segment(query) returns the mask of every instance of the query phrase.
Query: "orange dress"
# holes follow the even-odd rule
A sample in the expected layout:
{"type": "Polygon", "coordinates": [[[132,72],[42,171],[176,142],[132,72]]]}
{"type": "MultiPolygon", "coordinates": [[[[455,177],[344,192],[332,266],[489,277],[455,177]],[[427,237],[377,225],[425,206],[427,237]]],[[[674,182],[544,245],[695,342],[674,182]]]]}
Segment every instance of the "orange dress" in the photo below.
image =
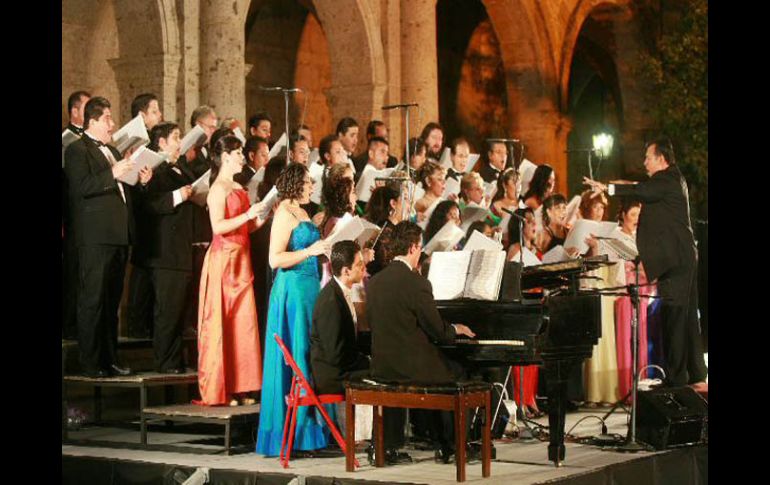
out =
{"type": "MultiPolygon", "coordinates": [[[[195,404],[212,405],[228,404],[234,394],[260,390],[262,382],[262,361],[255,300],[252,283],[254,278],[250,258],[249,228],[254,224],[250,222],[229,233],[214,236],[204,260],[200,284],[200,299],[198,322],[198,376],[201,399],[195,404]]],[[[250,205],[247,192],[242,189],[235,189],[226,197],[225,218],[229,219],[246,212],[250,205]]]]}

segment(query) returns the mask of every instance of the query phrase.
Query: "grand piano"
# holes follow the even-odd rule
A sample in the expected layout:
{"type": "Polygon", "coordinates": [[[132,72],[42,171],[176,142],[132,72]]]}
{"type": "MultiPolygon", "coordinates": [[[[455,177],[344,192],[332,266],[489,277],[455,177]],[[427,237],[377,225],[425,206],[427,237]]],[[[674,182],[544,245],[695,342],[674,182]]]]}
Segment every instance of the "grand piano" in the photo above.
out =
{"type": "Polygon", "coordinates": [[[566,409],[567,379],[572,368],[579,365],[592,354],[593,347],[601,336],[601,296],[595,292],[581,291],[579,282],[586,272],[608,263],[605,257],[573,260],[561,263],[539,265],[517,270],[516,278],[521,284],[515,291],[516,296],[508,301],[488,301],[464,299],[435,301],[442,318],[452,323],[465,323],[477,334],[474,339],[460,338],[452,345],[442,347],[451,358],[466,365],[470,370],[484,367],[502,367],[512,365],[539,365],[546,376],[550,440],[547,458],[559,467],[565,459],[564,433],[566,409]]]}

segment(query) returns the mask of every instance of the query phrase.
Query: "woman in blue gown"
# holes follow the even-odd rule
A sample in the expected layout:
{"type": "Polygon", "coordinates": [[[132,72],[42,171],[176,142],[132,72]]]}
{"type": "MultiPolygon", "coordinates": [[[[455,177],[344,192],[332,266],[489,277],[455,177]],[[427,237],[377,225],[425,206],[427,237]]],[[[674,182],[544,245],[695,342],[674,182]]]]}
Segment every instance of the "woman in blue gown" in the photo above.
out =
{"type": "MultiPolygon", "coordinates": [[[[273,335],[277,333],[285,343],[306,378],[310,379],[311,373],[309,365],[310,332],[313,308],[320,289],[320,275],[317,256],[328,252],[329,244],[321,239],[318,230],[300,205],[308,203],[312,191],[313,183],[305,166],[301,164],[290,164],[277,180],[276,187],[280,201],[274,216],[270,236],[269,259],[270,266],[277,271],[270,294],[264,354],[261,406],[256,452],[266,456],[279,456],[286,411],[285,397],[290,390],[292,371],[285,363],[273,335]]],[[[326,447],[328,431],[320,414],[312,407],[300,407],[298,413],[293,450],[312,450],[326,447]]]]}

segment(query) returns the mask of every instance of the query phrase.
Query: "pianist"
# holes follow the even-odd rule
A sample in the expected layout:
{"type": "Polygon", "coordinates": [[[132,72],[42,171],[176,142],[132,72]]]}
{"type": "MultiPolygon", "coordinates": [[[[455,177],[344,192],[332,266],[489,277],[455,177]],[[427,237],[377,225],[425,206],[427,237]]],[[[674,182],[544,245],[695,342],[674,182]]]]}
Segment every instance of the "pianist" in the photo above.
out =
{"type": "MultiPolygon", "coordinates": [[[[414,272],[420,258],[422,230],[418,225],[408,221],[402,221],[394,228],[390,248],[394,258],[392,262],[370,280],[367,290],[367,307],[372,335],[371,377],[377,381],[407,384],[438,384],[456,382],[464,376],[464,370],[462,366],[452,361],[437,347],[437,343],[451,344],[458,335],[476,336],[466,325],[450,325],[444,322],[436,307],[430,282],[414,272]]],[[[384,434],[387,462],[392,463],[408,460],[408,455],[396,452],[397,448],[403,445],[404,409],[385,408],[384,419],[384,434]]],[[[437,459],[446,463],[453,452],[452,422],[451,413],[434,414],[432,436],[437,459]]]]}

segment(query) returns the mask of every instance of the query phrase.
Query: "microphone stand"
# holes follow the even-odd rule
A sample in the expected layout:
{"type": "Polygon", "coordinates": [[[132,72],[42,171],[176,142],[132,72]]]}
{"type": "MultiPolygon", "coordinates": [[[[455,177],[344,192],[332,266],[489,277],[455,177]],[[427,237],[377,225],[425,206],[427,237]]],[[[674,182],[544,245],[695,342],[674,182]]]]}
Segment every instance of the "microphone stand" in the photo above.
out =
{"type": "Polygon", "coordinates": [[[259,86],[259,90],[270,91],[280,91],[284,94],[285,110],[285,133],[287,138],[286,143],[286,163],[289,164],[289,150],[290,142],[289,138],[290,134],[289,127],[289,94],[295,92],[301,92],[303,91],[299,88],[267,87],[259,86]]]}

